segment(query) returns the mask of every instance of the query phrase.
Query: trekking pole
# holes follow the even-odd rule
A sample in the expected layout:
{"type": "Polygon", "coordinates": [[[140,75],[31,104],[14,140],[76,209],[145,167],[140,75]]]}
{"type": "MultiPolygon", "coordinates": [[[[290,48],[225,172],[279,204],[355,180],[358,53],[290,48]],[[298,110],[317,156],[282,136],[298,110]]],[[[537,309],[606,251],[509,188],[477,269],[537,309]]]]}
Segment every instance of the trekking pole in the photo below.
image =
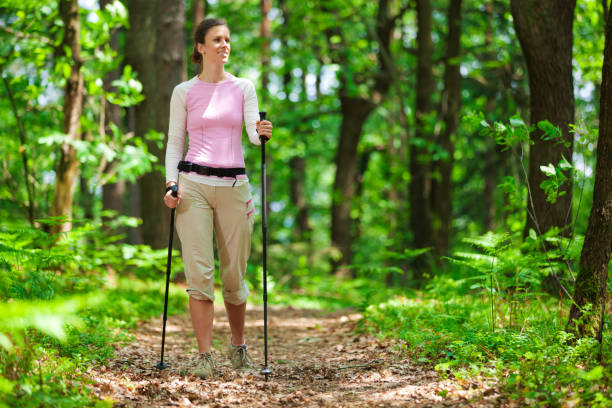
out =
{"type": "MultiPolygon", "coordinates": [[[[264,136],[260,136],[261,146],[261,176],[262,216],[262,231],[263,251],[263,255],[262,259],[263,263],[263,290],[264,312],[264,343],[265,365],[259,374],[264,374],[266,383],[271,370],[268,367],[267,318],[267,249],[266,245],[267,221],[266,194],[266,177],[265,154],[265,141],[268,139],[264,136]]],[[[266,112],[259,112],[260,120],[266,120],[266,112]]]]}
{"type": "MultiPolygon", "coordinates": [[[[176,207],[171,209],[170,225],[169,244],[168,248],[167,265],[166,276],[165,295],[162,333],[161,356],[159,363],[156,366],[157,369],[162,370],[166,368],[167,364],[163,362],[164,356],[164,351],[166,327],[167,315],[169,286],[171,266],[172,248],[174,229],[174,224],[176,207]]],[[[172,192],[171,194],[173,197],[177,197],[178,189],[178,185],[172,185],[170,188],[172,192]]]]}

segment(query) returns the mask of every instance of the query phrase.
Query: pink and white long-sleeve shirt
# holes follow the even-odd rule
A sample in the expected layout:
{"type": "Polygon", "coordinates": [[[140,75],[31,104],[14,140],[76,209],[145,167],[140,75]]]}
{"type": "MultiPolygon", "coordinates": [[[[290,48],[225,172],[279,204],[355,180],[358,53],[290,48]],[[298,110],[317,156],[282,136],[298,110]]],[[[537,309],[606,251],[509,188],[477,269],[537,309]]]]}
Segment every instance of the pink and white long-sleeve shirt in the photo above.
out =
{"type": "MultiPolygon", "coordinates": [[[[186,132],[189,138],[188,150],[184,160],[204,166],[224,168],[236,168],[245,167],[242,145],[242,130],[244,121],[250,142],[261,145],[256,130],[256,122],[259,118],[257,97],[253,83],[247,79],[239,78],[227,73],[228,79],[215,83],[203,82],[197,76],[176,86],[171,96],[168,138],[165,163],[166,171],[166,182],[178,180],[177,164],[183,158],[186,132]]],[[[224,178],[188,173],[184,176],[194,181],[217,186],[232,186],[236,180],[232,178],[224,178]]],[[[237,177],[236,186],[248,180],[245,174],[237,177]]]]}

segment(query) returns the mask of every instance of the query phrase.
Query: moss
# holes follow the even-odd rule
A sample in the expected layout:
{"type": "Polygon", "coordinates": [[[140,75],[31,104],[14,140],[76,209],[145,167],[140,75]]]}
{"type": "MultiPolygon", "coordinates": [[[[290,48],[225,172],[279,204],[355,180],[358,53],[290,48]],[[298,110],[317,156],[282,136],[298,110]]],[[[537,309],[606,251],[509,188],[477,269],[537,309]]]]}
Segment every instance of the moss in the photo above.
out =
{"type": "Polygon", "coordinates": [[[576,290],[574,298],[578,306],[582,309],[568,325],[568,330],[583,337],[597,337],[600,327],[601,313],[600,315],[602,289],[600,281],[592,269],[582,265],[576,283],[576,290]],[[586,304],[591,306],[585,308],[586,304]]]}
{"type": "Polygon", "coordinates": [[[600,282],[594,271],[581,265],[581,269],[576,282],[576,292],[579,297],[579,302],[583,304],[589,303],[598,304],[600,299],[602,290],[600,282]],[[581,299],[584,302],[580,302],[581,299]]]}

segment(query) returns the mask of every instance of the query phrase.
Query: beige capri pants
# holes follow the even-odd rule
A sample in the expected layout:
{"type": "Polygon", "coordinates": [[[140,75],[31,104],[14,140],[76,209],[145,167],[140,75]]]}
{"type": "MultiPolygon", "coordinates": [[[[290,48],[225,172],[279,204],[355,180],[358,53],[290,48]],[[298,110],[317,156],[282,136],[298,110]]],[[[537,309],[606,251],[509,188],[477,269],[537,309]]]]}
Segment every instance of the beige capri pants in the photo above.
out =
{"type": "Polygon", "coordinates": [[[238,186],[213,186],[192,181],[180,174],[179,181],[181,192],[181,200],[177,208],[177,217],[176,226],[181,245],[189,296],[195,299],[214,301],[214,274],[213,229],[216,240],[220,266],[220,276],[224,301],[234,305],[239,305],[246,302],[249,292],[245,282],[246,268],[251,246],[251,237],[254,221],[254,204],[251,196],[249,182],[244,182],[238,186]]]}

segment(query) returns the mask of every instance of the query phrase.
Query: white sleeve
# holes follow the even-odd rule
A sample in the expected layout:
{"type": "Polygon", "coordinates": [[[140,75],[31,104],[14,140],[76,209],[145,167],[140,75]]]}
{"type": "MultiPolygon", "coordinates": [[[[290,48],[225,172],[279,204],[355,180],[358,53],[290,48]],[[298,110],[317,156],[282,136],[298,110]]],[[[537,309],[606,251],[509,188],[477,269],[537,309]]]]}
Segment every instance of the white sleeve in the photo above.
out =
{"type": "Polygon", "coordinates": [[[168,140],[166,150],[165,162],[166,178],[166,183],[171,181],[178,182],[178,162],[183,159],[186,131],[186,105],[185,107],[186,92],[184,88],[179,86],[174,88],[171,98],[170,107],[169,121],[168,140]]]}
{"type": "Polygon", "coordinates": [[[246,80],[246,85],[244,88],[244,111],[243,113],[246,130],[249,138],[252,143],[259,146],[261,143],[258,135],[256,131],[256,123],[259,119],[259,112],[257,96],[255,91],[255,87],[251,81],[246,80]]]}

